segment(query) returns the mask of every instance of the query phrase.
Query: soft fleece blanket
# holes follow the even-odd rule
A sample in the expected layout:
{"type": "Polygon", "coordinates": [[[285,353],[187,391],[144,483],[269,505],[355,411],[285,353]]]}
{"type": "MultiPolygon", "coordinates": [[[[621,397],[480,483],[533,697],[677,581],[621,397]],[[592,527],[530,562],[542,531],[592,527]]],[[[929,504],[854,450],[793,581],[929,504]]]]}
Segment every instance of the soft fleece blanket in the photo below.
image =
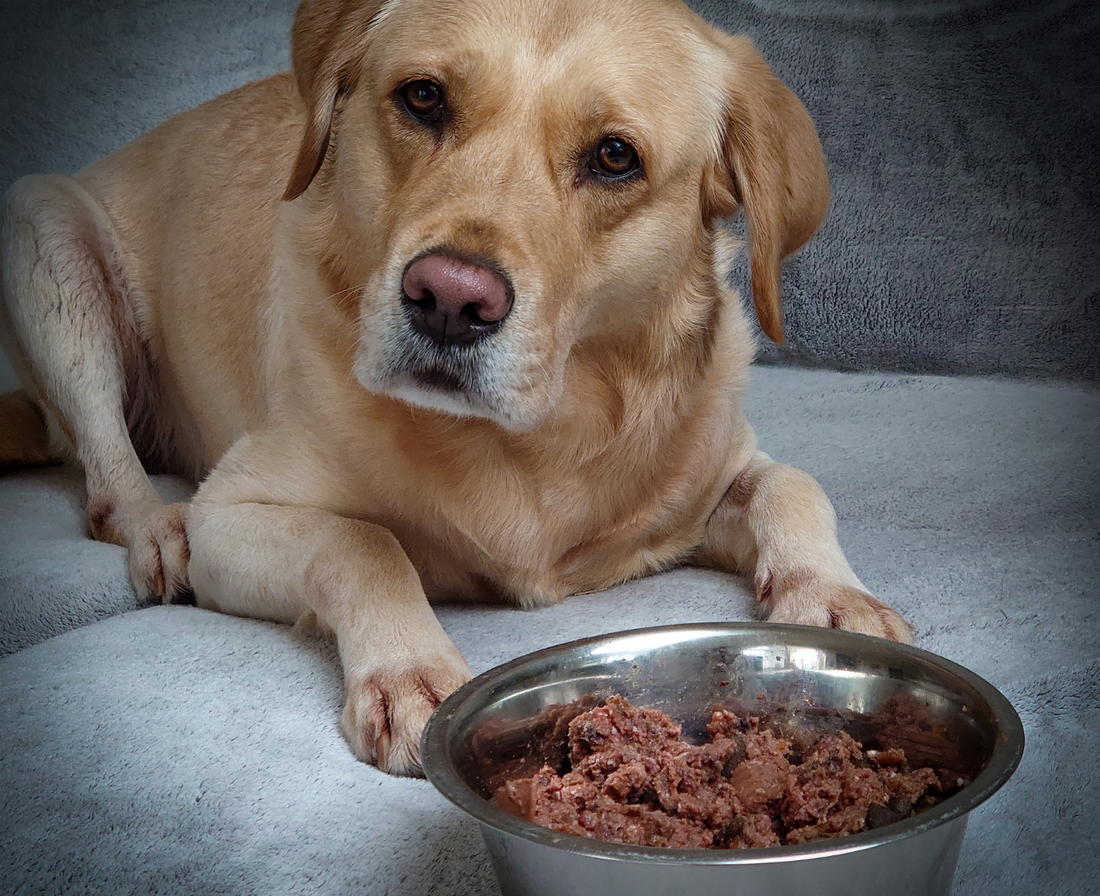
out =
{"type": "MultiPolygon", "coordinates": [[[[497,893],[476,826],[420,781],[393,779],[354,761],[337,729],[342,697],[338,664],[329,649],[277,625],[230,618],[186,607],[136,609],[120,549],[84,541],[78,478],[59,470],[0,478],[0,626],[9,655],[0,662],[0,893],[349,893],[474,896],[497,893]],[[59,634],[63,628],[105,616],[104,620],[59,634]]],[[[972,815],[954,891],[957,896],[1096,893],[1100,767],[1090,760],[1100,733],[1100,549],[1100,478],[1093,453],[1100,435],[1100,396],[1095,389],[977,379],[840,374],[763,368],[756,371],[748,409],[766,450],[815,474],[834,500],[848,557],[869,587],[915,623],[919,644],[975,670],[1008,695],[1022,716],[1028,739],[1023,764],[1008,786],[972,815]]],[[[752,618],[752,594],[733,577],[699,570],[678,570],[536,612],[487,607],[439,609],[444,625],[477,672],[530,650],[582,636],[647,625],[752,618]]]]}

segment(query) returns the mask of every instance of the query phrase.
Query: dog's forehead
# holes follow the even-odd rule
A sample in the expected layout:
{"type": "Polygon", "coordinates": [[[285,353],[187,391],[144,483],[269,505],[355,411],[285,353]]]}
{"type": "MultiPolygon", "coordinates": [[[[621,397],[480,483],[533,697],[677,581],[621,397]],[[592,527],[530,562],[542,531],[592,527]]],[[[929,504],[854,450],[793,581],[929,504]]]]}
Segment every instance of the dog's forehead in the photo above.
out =
{"type": "Polygon", "coordinates": [[[700,20],[677,0],[618,0],[614,3],[594,3],[588,0],[429,0],[395,0],[384,9],[377,22],[375,47],[383,67],[406,71],[442,69],[486,73],[498,85],[527,97],[538,96],[558,104],[590,109],[603,107],[650,122],[662,134],[680,134],[687,145],[709,131],[724,115],[726,55],[706,36],[700,20]]]}

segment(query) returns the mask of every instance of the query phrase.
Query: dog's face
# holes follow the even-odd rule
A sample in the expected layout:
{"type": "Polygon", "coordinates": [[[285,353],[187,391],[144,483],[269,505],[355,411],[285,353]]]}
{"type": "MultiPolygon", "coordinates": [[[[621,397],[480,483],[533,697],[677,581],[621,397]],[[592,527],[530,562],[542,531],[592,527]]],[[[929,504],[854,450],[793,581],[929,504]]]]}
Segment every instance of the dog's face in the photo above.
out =
{"type": "Polygon", "coordinates": [[[768,335],[778,336],[778,261],[808,237],[823,214],[826,189],[818,142],[805,112],[744,43],[720,35],[679,5],[641,0],[599,5],[581,0],[407,0],[380,4],[309,0],[300,8],[295,31],[295,70],[311,117],[287,197],[303,192],[329,223],[321,260],[334,300],[344,303],[358,330],[354,375],[367,390],[453,413],[486,417],[512,430],[530,429],[546,417],[562,393],[571,357],[612,342],[649,343],[655,330],[665,339],[688,339],[709,325],[719,295],[712,263],[713,225],[743,203],[749,210],[755,297],[768,335]]]}

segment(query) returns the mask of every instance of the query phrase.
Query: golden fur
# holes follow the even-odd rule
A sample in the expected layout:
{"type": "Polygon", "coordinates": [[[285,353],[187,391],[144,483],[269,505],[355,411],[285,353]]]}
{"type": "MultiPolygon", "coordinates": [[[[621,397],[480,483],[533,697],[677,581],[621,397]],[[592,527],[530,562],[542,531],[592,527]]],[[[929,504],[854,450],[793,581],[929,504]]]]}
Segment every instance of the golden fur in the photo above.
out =
{"type": "Polygon", "coordinates": [[[246,86],[180,115],[75,175],[26,178],[8,192],[1,245],[6,343],[27,390],[0,399],[0,464],[11,466],[75,455],[85,468],[92,535],[127,546],[138,591],[171,599],[191,588],[200,606],[288,622],[307,619],[336,635],[348,687],[343,726],[356,755],[397,773],[417,771],[419,732],[433,707],[470,674],[424,598],[509,599],[532,607],[689,561],[751,575],[768,618],[909,638],[901,617],[866,594],[836,544],[833,510],[812,478],[761,455],[739,404],[754,346],[738,300],[725,285],[735,250],[720,223],[745,208],[754,303],[765,333],[780,340],[779,267],[819,225],[829,198],[821,147],[809,116],[745,39],[721,34],[678,3],[643,0],[598,5],[578,0],[303,0],[293,29],[293,71],[246,86]],[[437,252],[486,262],[514,287],[514,306],[498,331],[467,349],[430,349],[413,335],[401,302],[403,273],[414,259],[437,252]],[[636,176],[610,181],[589,165],[592,149],[610,137],[627,139],[642,160],[636,176]],[[204,480],[191,506],[160,504],[141,463],[204,480]],[[422,79],[442,86],[446,116],[436,127],[402,107],[403,86],[422,79]]]}

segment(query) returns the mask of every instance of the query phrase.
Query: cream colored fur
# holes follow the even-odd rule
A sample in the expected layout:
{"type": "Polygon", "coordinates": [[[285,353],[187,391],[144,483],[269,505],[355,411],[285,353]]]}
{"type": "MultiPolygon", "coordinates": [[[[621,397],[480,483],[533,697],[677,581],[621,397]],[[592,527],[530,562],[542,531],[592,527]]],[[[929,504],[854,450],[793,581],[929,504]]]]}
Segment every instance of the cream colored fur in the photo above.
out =
{"type": "Polygon", "coordinates": [[[715,566],[752,577],[767,617],[909,639],[906,623],[866,593],[837,546],[833,509],[813,479],[760,454],[739,404],[754,346],[738,300],[725,285],[734,252],[721,221],[745,208],[754,300],[765,333],[780,339],[779,264],[813,233],[825,212],[829,191],[819,142],[806,112],[746,41],[719,33],[678,3],[643,0],[598,5],[582,0],[389,0],[304,0],[294,26],[294,71],[240,88],[166,123],[71,177],[28,177],[9,190],[0,245],[5,333],[27,390],[0,399],[0,464],[11,466],[73,456],[85,466],[92,534],[128,547],[136,588],[169,601],[191,589],[199,606],[291,623],[310,620],[335,635],[346,675],[344,730],[357,756],[398,774],[418,771],[419,734],[429,714],[470,672],[429,608],[432,599],[508,600],[533,607],[685,562],[715,566]],[[447,357],[453,387],[424,380],[425,353],[401,305],[402,273],[414,258],[438,248],[492,261],[514,284],[515,305],[497,333],[447,357]],[[612,184],[591,176],[590,151],[609,135],[629,140],[641,158],[640,176],[612,184]],[[448,117],[428,127],[401,108],[400,89],[415,78],[442,84],[448,117]],[[204,481],[191,505],[161,505],[144,470],[179,470],[204,481]]]}

